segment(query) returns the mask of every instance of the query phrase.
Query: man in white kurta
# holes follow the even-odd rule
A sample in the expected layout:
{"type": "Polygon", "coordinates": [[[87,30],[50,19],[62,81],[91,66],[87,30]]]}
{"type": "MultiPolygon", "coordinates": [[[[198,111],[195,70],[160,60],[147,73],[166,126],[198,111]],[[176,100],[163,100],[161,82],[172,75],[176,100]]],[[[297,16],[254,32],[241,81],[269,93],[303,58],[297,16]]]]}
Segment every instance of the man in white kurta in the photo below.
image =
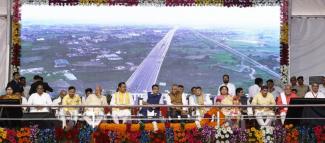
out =
{"type": "MultiPolygon", "coordinates": [[[[49,94],[44,92],[44,90],[43,85],[38,85],[36,89],[37,91],[37,92],[32,94],[29,98],[28,101],[28,105],[51,105],[52,103],[52,102],[51,98],[49,94]]],[[[30,110],[30,112],[48,112],[50,111],[48,107],[31,107],[30,110]]]]}
{"type": "Polygon", "coordinates": [[[308,92],[305,94],[305,98],[325,98],[325,95],[321,92],[319,90],[319,85],[317,83],[313,83],[311,87],[312,87],[312,90],[308,92]]]}
{"type": "MultiPolygon", "coordinates": [[[[104,119],[105,114],[104,111],[104,107],[96,107],[98,108],[92,107],[87,107],[86,109],[85,107],[84,118],[88,124],[92,125],[93,127],[98,126],[102,119],[104,119]]],[[[90,94],[87,98],[84,104],[85,105],[90,105],[103,106],[107,106],[107,97],[102,95],[102,90],[101,86],[96,86],[95,94],[90,94]]]]}
{"type": "MultiPolygon", "coordinates": [[[[126,90],[126,85],[123,81],[122,83],[119,83],[118,90],[118,92],[114,93],[112,97],[110,105],[133,105],[133,99],[132,95],[128,92],[126,90]]],[[[131,117],[131,108],[129,107],[121,107],[119,108],[113,108],[112,110],[112,114],[113,120],[115,124],[119,124],[119,121],[121,118],[122,122],[122,123],[126,123],[131,117]]]]}
{"type": "Polygon", "coordinates": [[[229,82],[230,78],[229,75],[225,74],[224,76],[223,74],[223,82],[218,88],[218,94],[217,94],[219,97],[220,93],[220,89],[222,86],[226,86],[228,87],[228,91],[229,95],[234,96],[235,96],[236,92],[235,93],[236,88],[235,85],[229,82]]]}

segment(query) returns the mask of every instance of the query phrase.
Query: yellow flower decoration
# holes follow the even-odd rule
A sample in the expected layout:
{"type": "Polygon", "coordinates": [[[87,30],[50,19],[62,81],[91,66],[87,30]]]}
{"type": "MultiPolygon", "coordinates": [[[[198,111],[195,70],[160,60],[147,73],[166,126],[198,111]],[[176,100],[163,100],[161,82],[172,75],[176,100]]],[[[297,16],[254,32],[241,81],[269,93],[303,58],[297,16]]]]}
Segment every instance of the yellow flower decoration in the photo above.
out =
{"type": "Polygon", "coordinates": [[[214,5],[214,6],[218,5],[223,6],[224,2],[224,0],[196,0],[195,3],[197,5],[214,5]]]}
{"type": "Polygon", "coordinates": [[[14,45],[16,44],[20,45],[20,24],[17,22],[13,22],[12,29],[12,41],[14,45]]]}
{"type": "Polygon", "coordinates": [[[4,128],[0,128],[0,139],[6,139],[7,135],[7,132],[4,128]]]}
{"type": "Polygon", "coordinates": [[[98,5],[107,4],[108,0],[81,0],[79,1],[80,5],[90,5],[94,4],[98,5]]]}
{"type": "Polygon", "coordinates": [[[286,23],[282,25],[280,29],[281,29],[281,36],[280,41],[283,43],[288,44],[288,23],[286,23]]]}

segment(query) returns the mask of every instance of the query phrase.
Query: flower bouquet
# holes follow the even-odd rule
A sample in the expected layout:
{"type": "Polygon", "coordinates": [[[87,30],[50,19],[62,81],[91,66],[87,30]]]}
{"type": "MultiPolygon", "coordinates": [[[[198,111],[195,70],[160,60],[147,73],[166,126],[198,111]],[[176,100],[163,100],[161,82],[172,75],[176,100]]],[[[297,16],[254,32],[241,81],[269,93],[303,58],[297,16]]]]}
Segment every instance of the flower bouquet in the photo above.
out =
{"type": "Polygon", "coordinates": [[[192,128],[194,129],[187,130],[185,134],[186,134],[187,140],[188,143],[202,143],[201,139],[202,137],[201,130],[203,129],[192,128]]]}
{"type": "Polygon", "coordinates": [[[185,126],[182,122],[180,127],[175,127],[174,130],[174,142],[177,143],[185,143],[187,142],[186,137],[185,130],[185,126]]]}
{"type": "Polygon", "coordinates": [[[298,143],[299,132],[297,128],[294,128],[292,124],[288,125],[285,125],[286,134],[285,138],[285,142],[292,143],[298,143]]]}
{"type": "Polygon", "coordinates": [[[3,142],[7,137],[7,132],[4,128],[0,128],[0,142],[3,142]]]}
{"type": "Polygon", "coordinates": [[[21,143],[31,143],[30,139],[31,133],[31,132],[30,128],[21,128],[21,129],[17,131],[18,142],[21,143]]]}
{"type": "Polygon", "coordinates": [[[149,132],[149,134],[150,142],[155,143],[166,143],[166,140],[165,133],[166,132],[162,131],[159,130],[155,132],[153,131],[149,132]]]}
{"type": "Polygon", "coordinates": [[[246,129],[238,128],[233,128],[233,135],[231,137],[231,141],[229,142],[236,143],[246,143],[248,140],[247,132],[246,129]]]}
{"type": "Polygon", "coordinates": [[[325,142],[325,126],[321,126],[319,125],[313,128],[314,130],[314,131],[316,138],[317,143],[321,143],[325,142]]]}
{"type": "Polygon", "coordinates": [[[248,142],[261,143],[263,143],[263,134],[261,130],[257,130],[257,129],[253,127],[249,129],[248,130],[248,142]]]}
{"type": "Polygon", "coordinates": [[[231,137],[233,133],[233,132],[227,121],[223,126],[219,127],[216,127],[216,132],[215,136],[216,140],[217,143],[221,142],[225,142],[226,143],[230,142],[231,137]]]}
{"type": "Polygon", "coordinates": [[[268,126],[262,126],[261,129],[263,137],[263,139],[264,143],[273,143],[274,141],[273,135],[274,127],[268,126]]]}

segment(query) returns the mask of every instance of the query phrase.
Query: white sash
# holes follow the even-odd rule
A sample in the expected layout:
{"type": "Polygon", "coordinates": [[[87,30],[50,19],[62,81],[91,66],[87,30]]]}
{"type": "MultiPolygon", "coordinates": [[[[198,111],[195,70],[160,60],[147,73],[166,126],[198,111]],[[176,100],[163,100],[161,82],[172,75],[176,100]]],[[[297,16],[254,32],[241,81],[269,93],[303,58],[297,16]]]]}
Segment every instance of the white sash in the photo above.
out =
{"type": "MultiPolygon", "coordinates": [[[[285,95],[283,91],[280,95],[281,99],[283,105],[287,105],[286,95],[285,95]]],[[[287,106],[286,108],[283,109],[288,110],[287,106]]]]}

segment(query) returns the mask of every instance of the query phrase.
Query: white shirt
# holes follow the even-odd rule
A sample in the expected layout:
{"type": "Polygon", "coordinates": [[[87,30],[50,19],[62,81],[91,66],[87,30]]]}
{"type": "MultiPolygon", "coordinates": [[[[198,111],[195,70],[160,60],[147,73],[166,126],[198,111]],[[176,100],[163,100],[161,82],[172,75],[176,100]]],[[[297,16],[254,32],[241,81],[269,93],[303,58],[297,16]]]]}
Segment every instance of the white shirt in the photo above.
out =
{"type": "Polygon", "coordinates": [[[62,105],[62,101],[61,97],[59,97],[53,100],[53,105],[59,105],[60,102],[62,105]]]}
{"type": "Polygon", "coordinates": [[[248,90],[249,94],[249,97],[253,97],[259,93],[260,93],[261,88],[256,84],[255,84],[251,86],[250,86],[248,90]]]}
{"type": "Polygon", "coordinates": [[[24,91],[24,93],[23,91],[24,95],[26,98],[27,100],[29,97],[29,93],[31,86],[27,85],[23,87],[24,91]]]}
{"type": "MultiPolygon", "coordinates": [[[[22,97],[22,105],[28,105],[28,101],[27,101],[26,97],[22,96],[21,99],[22,97]]],[[[23,110],[26,111],[27,107],[23,107],[23,110]]]]}
{"type": "MultiPolygon", "coordinates": [[[[319,92],[323,92],[321,93],[325,94],[325,88],[323,84],[320,84],[319,87],[319,92]]],[[[310,89],[311,89],[311,88],[310,87],[310,89]]]]}
{"type": "MultiPolygon", "coordinates": [[[[52,105],[52,101],[50,96],[49,94],[44,92],[43,94],[39,95],[38,93],[34,93],[29,97],[28,102],[29,105],[52,105]]],[[[49,108],[45,107],[44,107],[40,109],[34,108],[36,107],[31,107],[30,110],[30,112],[49,112],[49,108]]]]}
{"type": "Polygon", "coordinates": [[[277,97],[283,92],[281,88],[277,86],[272,87],[275,89],[273,90],[275,91],[271,92],[275,100],[276,98],[277,97]]]}
{"type": "Polygon", "coordinates": [[[321,92],[313,93],[315,92],[310,91],[305,94],[305,98],[325,98],[325,95],[321,92]]]}
{"type": "Polygon", "coordinates": [[[235,85],[231,83],[227,83],[227,85],[224,83],[222,84],[218,87],[218,94],[216,95],[221,95],[220,92],[221,85],[222,86],[227,86],[228,87],[228,91],[229,95],[233,95],[232,96],[236,95],[235,89],[236,91],[235,85]]]}
{"type": "MultiPolygon", "coordinates": [[[[190,95],[189,100],[189,105],[198,105],[196,98],[197,98],[196,95],[190,95]]],[[[208,95],[204,95],[204,105],[212,105],[212,102],[209,96],[208,95]]]]}

